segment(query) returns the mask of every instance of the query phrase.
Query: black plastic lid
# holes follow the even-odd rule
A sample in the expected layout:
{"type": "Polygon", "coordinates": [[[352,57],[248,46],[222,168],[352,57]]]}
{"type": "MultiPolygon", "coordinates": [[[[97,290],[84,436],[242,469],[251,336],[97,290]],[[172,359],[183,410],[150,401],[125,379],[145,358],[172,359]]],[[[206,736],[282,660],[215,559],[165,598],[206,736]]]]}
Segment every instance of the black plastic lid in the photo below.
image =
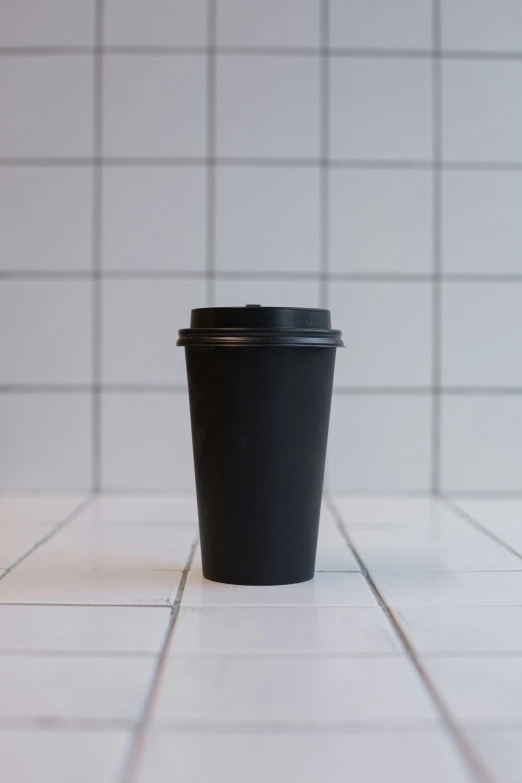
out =
{"type": "Polygon", "coordinates": [[[190,329],[180,329],[177,345],[200,347],[216,345],[225,346],[296,346],[343,347],[340,331],[331,329],[330,310],[306,308],[263,307],[259,305],[247,305],[243,307],[200,308],[192,310],[190,329]]]}

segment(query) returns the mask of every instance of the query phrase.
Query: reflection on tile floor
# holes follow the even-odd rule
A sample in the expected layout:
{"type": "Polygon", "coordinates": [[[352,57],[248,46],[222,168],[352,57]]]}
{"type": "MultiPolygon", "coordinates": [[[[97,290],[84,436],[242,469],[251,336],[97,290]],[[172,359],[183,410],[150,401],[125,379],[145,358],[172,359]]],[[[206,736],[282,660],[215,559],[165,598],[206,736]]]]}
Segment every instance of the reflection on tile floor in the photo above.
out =
{"type": "Polygon", "coordinates": [[[459,499],[450,504],[426,498],[332,497],[322,509],[316,579],[306,584],[264,588],[219,585],[203,580],[197,538],[196,506],[194,497],[110,496],[88,500],[78,496],[0,496],[0,772],[5,781],[68,783],[161,783],[165,781],[231,783],[315,783],[320,778],[336,783],[350,778],[365,783],[521,783],[522,767],[522,501],[459,499]]]}

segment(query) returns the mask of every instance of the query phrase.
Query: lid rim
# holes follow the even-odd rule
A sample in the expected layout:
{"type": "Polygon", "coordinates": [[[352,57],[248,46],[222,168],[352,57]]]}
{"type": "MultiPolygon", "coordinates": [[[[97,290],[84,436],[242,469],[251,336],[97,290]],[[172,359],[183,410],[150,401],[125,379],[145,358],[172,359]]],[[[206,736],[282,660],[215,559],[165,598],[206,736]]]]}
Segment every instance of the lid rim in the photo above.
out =
{"type": "Polygon", "coordinates": [[[335,330],[292,329],[288,328],[267,330],[258,328],[246,329],[223,328],[219,329],[200,329],[183,329],[179,331],[179,338],[176,345],[180,347],[190,347],[221,346],[225,347],[240,346],[260,347],[267,346],[291,346],[344,347],[341,331],[335,330]]]}

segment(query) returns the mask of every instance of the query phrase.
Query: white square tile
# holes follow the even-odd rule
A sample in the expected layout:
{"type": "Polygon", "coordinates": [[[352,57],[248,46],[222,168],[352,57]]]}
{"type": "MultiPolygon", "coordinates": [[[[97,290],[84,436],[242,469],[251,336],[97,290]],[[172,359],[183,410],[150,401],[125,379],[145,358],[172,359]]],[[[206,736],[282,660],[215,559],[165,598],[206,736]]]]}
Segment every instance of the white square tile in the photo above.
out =
{"type": "Polygon", "coordinates": [[[105,0],[104,11],[104,41],[106,45],[159,46],[181,45],[186,46],[203,46],[206,42],[206,7],[205,0],[105,0]]]}
{"type": "Polygon", "coordinates": [[[501,546],[481,536],[477,536],[478,542],[473,543],[463,541],[452,545],[444,544],[406,545],[402,547],[387,544],[356,544],[363,562],[372,573],[387,571],[408,573],[413,572],[427,573],[441,571],[472,571],[477,572],[522,569],[522,560],[501,546]]]}
{"type": "Polygon", "coordinates": [[[522,719],[522,656],[518,657],[497,656],[493,657],[423,658],[423,665],[454,716],[460,721],[484,720],[485,721],[518,720],[522,719]]]}
{"type": "Polygon", "coordinates": [[[319,211],[319,170],[304,168],[268,168],[252,167],[241,168],[231,167],[217,169],[216,222],[216,266],[219,271],[255,272],[261,270],[268,272],[319,272],[320,240],[319,211]]]}
{"type": "Polygon", "coordinates": [[[401,651],[380,607],[208,607],[197,608],[183,607],[177,620],[174,635],[170,649],[174,652],[189,651],[202,653],[231,652],[295,652],[299,651],[322,652],[388,652],[401,651]]]}
{"type": "Polygon", "coordinates": [[[409,639],[417,650],[421,652],[522,652],[522,607],[402,607],[395,612],[409,639]]]}
{"type": "Polygon", "coordinates": [[[184,570],[192,546],[196,538],[196,531],[191,525],[161,525],[157,526],[141,525],[107,525],[103,524],[75,525],[60,532],[30,555],[19,567],[24,570],[56,569],[123,570],[127,571],[184,570]]]}
{"type": "Polygon", "coordinates": [[[53,525],[63,521],[78,508],[85,499],[85,495],[25,495],[1,494],[0,499],[0,526],[17,526],[38,524],[47,525],[53,525]]]}
{"type": "Polygon", "coordinates": [[[19,655],[1,655],[0,688],[2,692],[0,707],[0,718],[38,718],[42,720],[56,718],[80,718],[129,720],[138,718],[156,662],[152,658],[112,657],[73,657],[65,655],[49,656],[19,655]]]}
{"type": "Polygon", "coordinates": [[[271,720],[279,721],[298,720],[328,721],[335,720],[356,720],[362,723],[383,720],[395,722],[407,720],[430,721],[435,718],[434,709],[424,688],[407,658],[339,658],[222,656],[216,657],[178,655],[170,658],[164,673],[163,686],[156,705],[155,720],[160,724],[179,719],[190,720],[240,721],[271,720]]]}
{"type": "Polygon", "coordinates": [[[392,3],[386,0],[332,0],[330,10],[330,45],[335,48],[347,47],[370,48],[430,49],[431,45],[431,6],[429,0],[396,0],[392,3]]]}
{"type": "Polygon", "coordinates": [[[522,734],[521,729],[496,726],[491,728],[480,728],[468,729],[467,736],[474,743],[476,751],[488,768],[493,779],[501,783],[519,783],[522,767],[522,734]]]}
{"type": "Polygon", "coordinates": [[[484,61],[469,61],[446,61],[442,63],[443,85],[443,105],[442,109],[443,129],[443,154],[446,159],[459,161],[512,162],[522,161],[522,116],[517,99],[522,78],[522,62],[484,61]]]}
{"type": "Polygon", "coordinates": [[[432,174],[426,171],[404,170],[354,170],[332,169],[330,173],[330,270],[336,272],[385,273],[430,273],[432,266],[432,174]]]}
{"type": "Polygon", "coordinates": [[[19,281],[11,280],[0,283],[0,379],[3,384],[87,383],[91,382],[92,362],[91,354],[92,338],[91,314],[92,310],[91,298],[92,288],[90,281],[19,281]]]}
{"type": "Polygon", "coordinates": [[[2,57],[0,63],[0,100],[2,107],[2,122],[0,126],[0,149],[2,157],[80,156],[92,154],[92,125],[93,60],[87,56],[61,57],[57,56],[33,57],[2,57]]]}
{"type": "Polygon", "coordinates": [[[205,58],[196,56],[140,56],[106,55],[104,59],[104,154],[108,156],[138,156],[151,157],[174,156],[203,156],[205,152],[205,58]]]}
{"type": "Polygon", "coordinates": [[[39,271],[90,270],[92,262],[91,236],[92,228],[92,198],[91,173],[88,169],[72,168],[3,168],[0,180],[0,265],[5,271],[39,271]]]}
{"type": "Polygon", "coordinates": [[[40,604],[81,605],[148,606],[168,606],[172,604],[182,575],[181,571],[98,570],[59,570],[55,569],[27,570],[16,568],[0,581],[0,604],[40,604]]]}
{"type": "Polygon", "coordinates": [[[379,386],[428,386],[431,382],[431,310],[432,294],[430,286],[423,283],[396,283],[331,281],[329,285],[329,305],[333,313],[335,326],[342,331],[345,348],[337,351],[335,385],[356,387],[379,386]]]}
{"type": "Polygon", "coordinates": [[[104,281],[102,293],[103,355],[103,379],[104,383],[129,384],[186,384],[185,351],[176,347],[177,331],[189,325],[191,308],[205,306],[206,298],[205,280],[118,280],[114,281],[104,281]]]}
{"type": "Polygon", "coordinates": [[[205,263],[205,175],[203,169],[194,167],[158,168],[135,167],[131,168],[113,168],[105,167],[103,177],[103,196],[102,243],[103,267],[108,270],[149,270],[186,271],[203,270],[205,263]]]}
{"type": "Polygon", "coordinates": [[[189,575],[183,595],[183,606],[203,607],[210,606],[375,606],[375,601],[361,573],[317,573],[312,581],[298,584],[278,586],[247,586],[227,585],[210,581],[203,578],[201,571],[193,569],[189,575]]]}
{"type": "MultiPolygon", "coordinates": [[[[216,783],[265,783],[273,777],[275,769],[284,775],[284,783],[313,783],[324,778],[330,783],[346,783],[347,777],[365,783],[388,780],[403,783],[467,783],[471,781],[452,743],[442,732],[424,732],[418,729],[414,732],[394,733],[375,732],[367,733],[292,733],[287,731],[279,735],[262,731],[251,734],[238,733],[198,734],[155,732],[150,735],[145,751],[143,767],[138,778],[139,783],[170,783],[174,767],[181,779],[199,781],[212,779],[216,783]]],[[[514,779],[508,783],[519,783],[514,779]]]]}
{"type": "Polygon", "coordinates": [[[425,492],[429,490],[430,474],[431,400],[426,396],[388,396],[346,395],[334,393],[330,427],[328,459],[328,470],[330,490],[338,492],[370,492],[374,491],[397,492],[425,492]]]}
{"type": "Polygon", "coordinates": [[[431,122],[431,65],[427,59],[331,59],[331,157],[339,159],[359,159],[424,160],[432,157],[431,122]]]}
{"type": "Polygon", "coordinates": [[[388,604],[396,606],[519,606],[522,587],[522,571],[493,572],[429,572],[425,573],[412,571],[407,573],[403,572],[377,572],[372,574],[373,578],[388,604]]]}
{"type": "Polygon", "coordinates": [[[217,41],[219,45],[252,47],[259,46],[275,46],[288,47],[319,46],[320,10],[319,0],[220,0],[217,6],[217,41]]]}
{"type": "Polygon", "coordinates": [[[215,286],[216,306],[242,306],[248,303],[260,304],[264,306],[319,307],[319,282],[315,281],[267,279],[235,280],[217,279],[215,286]]]}
{"type": "Polygon", "coordinates": [[[45,4],[38,0],[3,0],[0,6],[0,47],[92,45],[94,41],[94,17],[95,3],[90,0],[46,0],[45,4]]]}
{"type": "Polygon", "coordinates": [[[167,607],[159,608],[56,606],[0,605],[0,651],[35,651],[93,653],[158,653],[168,626],[170,611],[167,607]]]}
{"type": "Polygon", "coordinates": [[[141,494],[137,496],[117,495],[97,496],[90,509],[86,511],[78,521],[112,524],[197,523],[198,519],[196,498],[194,494],[180,495],[145,495],[141,494]]]}
{"type": "Polygon", "coordinates": [[[228,157],[299,158],[317,158],[319,154],[319,63],[315,58],[271,56],[256,56],[242,57],[220,56],[217,61],[217,155],[228,157]]]}
{"type": "Polygon", "coordinates": [[[427,522],[415,524],[394,524],[372,525],[356,524],[352,526],[346,525],[347,530],[350,537],[357,547],[380,548],[393,552],[407,548],[413,555],[417,552],[421,553],[423,549],[444,552],[458,551],[459,547],[467,547],[471,553],[476,548],[483,546],[491,546],[491,542],[480,532],[464,521],[457,518],[449,520],[445,519],[435,520],[431,523],[427,522]]]}
{"type": "Polygon", "coordinates": [[[317,545],[319,550],[327,548],[341,552],[347,551],[351,554],[345,540],[342,535],[331,512],[323,505],[321,512],[317,545]]]}
{"type": "Polygon", "coordinates": [[[489,51],[506,51],[513,50],[520,51],[522,44],[522,6],[512,0],[442,0],[441,14],[442,30],[442,46],[447,49],[489,51]]]}
{"type": "Polygon", "coordinates": [[[31,491],[76,491],[88,489],[91,483],[91,402],[88,394],[45,394],[0,394],[0,438],[2,445],[0,452],[0,489],[8,492],[31,491]]]}
{"type": "Polygon", "coordinates": [[[130,739],[129,733],[121,731],[93,730],[51,730],[27,729],[21,730],[3,728],[0,734],[0,754],[2,758],[3,773],[11,783],[21,783],[32,780],[51,781],[55,783],[69,783],[73,780],[77,783],[112,783],[117,779],[130,739]]]}
{"type": "Polygon", "coordinates": [[[518,336],[522,329],[522,285],[496,283],[446,283],[442,289],[442,385],[457,386],[498,386],[505,387],[522,385],[522,367],[514,360],[519,346],[518,336]]]}
{"type": "Polygon", "coordinates": [[[187,395],[181,393],[117,393],[103,395],[102,408],[103,431],[102,436],[102,472],[104,490],[134,490],[167,489],[185,492],[194,490],[192,446],[187,395]]]}
{"type": "MultiPolygon", "coordinates": [[[[452,541],[455,537],[462,538],[462,531],[473,533],[473,529],[445,505],[432,498],[423,498],[396,497],[389,495],[374,497],[334,495],[333,502],[342,516],[344,524],[350,533],[368,535],[372,532],[377,536],[383,536],[386,541],[388,536],[402,535],[410,537],[418,534],[424,536],[432,536],[434,542],[452,541]]],[[[413,539],[418,543],[425,543],[425,538],[413,539]]]]}
{"type": "Polygon", "coordinates": [[[447,492],[486,491],[518,491],[522,489],[522,479],[520,468],[522,461],[522,399],[505,395],[482,397],[444,397],[442,403],[442,490],[447,492]]]}
{"type": "Polygon", "coordinates": [[[522,173],[518,171],[474,171],[458,172],[446,171],[443,175],[442,221],[443,225],[442,240],[443,268],[447,272],[484,274],[505,273],[520,273],[520,256],[519,249],[522,243],[522,229],[520,219],[520,211],[522,203],[522,173]]]}
{"type": "Polygon", "coordinates": [[[335,546],[323,545],[319,540],[316,558],[315,569],[316,572],[336,572],[338,571],[345,572],[360,571],[359,566],[353,554],[344,541],[335,546]]]}

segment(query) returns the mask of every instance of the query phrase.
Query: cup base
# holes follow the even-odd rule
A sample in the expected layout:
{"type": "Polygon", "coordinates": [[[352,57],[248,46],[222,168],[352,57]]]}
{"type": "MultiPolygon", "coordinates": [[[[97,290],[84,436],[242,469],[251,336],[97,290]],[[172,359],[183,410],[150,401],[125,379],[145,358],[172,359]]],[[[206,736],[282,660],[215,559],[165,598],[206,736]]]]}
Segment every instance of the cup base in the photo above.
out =
{"type": "Polygon", "coordinates": [[[235,578],[214,574],[207,572],[203,568],[203,575],[206,580],[221,584],[225,584],[237,586],[281,586],[304,583],[310,581],[314,578],[314,573],[301,576],[297,576],[281,577],[276,579],[268,577],[257,577],[252,578],[237,576],[235,578]]]}

